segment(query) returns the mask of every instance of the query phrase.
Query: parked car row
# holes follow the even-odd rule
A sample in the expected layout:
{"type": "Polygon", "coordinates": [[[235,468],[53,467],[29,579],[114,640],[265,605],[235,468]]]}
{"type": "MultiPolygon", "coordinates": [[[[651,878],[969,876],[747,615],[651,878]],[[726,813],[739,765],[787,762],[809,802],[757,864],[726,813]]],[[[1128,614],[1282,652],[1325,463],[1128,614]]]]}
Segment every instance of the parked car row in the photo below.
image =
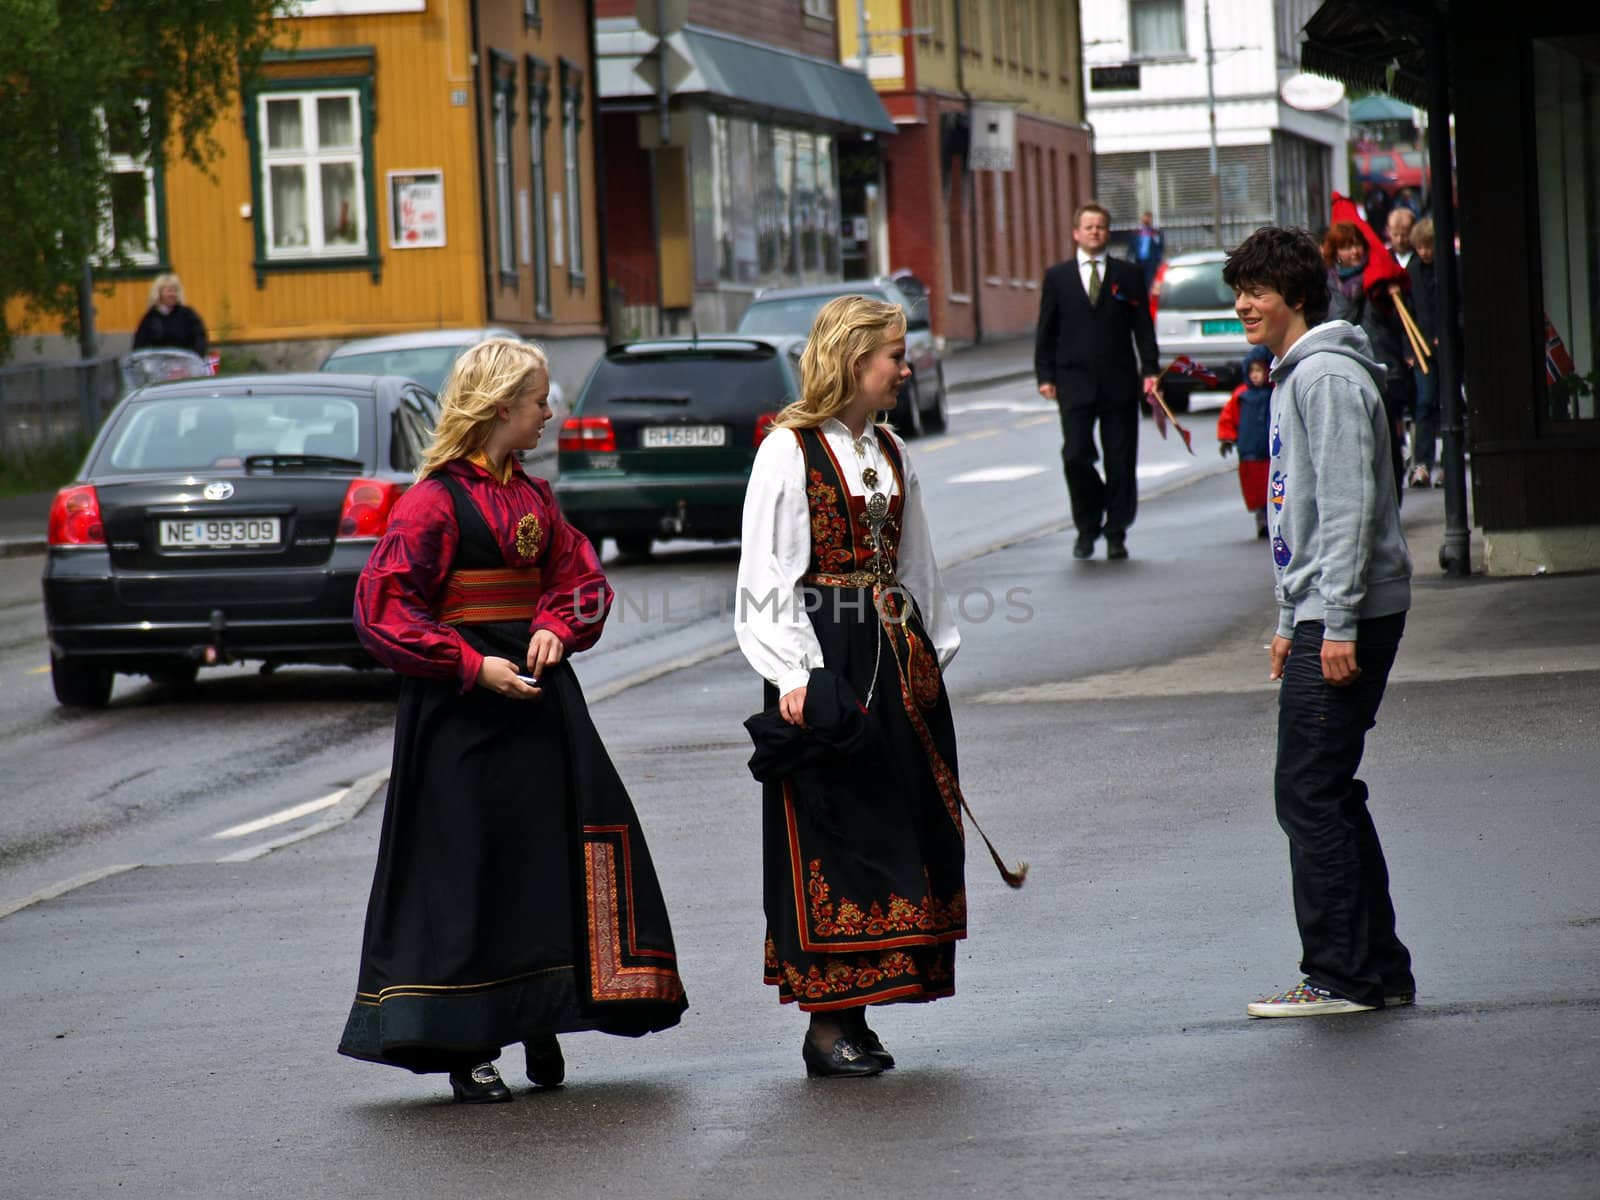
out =
{"type": "MultiPolygon", "coordinates": [[[[412,481],[438,415],[436,395],[459,353],[487,337],[518,335],[492,327],[363,339],[334,349],[315,374],[191,378],[194,364],[151,361],[100,429],[75,480],[57,494],[50,517],[43,592],[55,694],[66,706],[106,705],[117,673],[143,674],[174,688],[192,684],[200,667],[242,660],[373,665],[356,640],[351,616],[355,584],[395,502],[412,481]]],[[[926,300],[884,280],[768,291],[757,297],[735,335],[631,343],[611,348],[597,361],[569,417],[553,387],[555,437],[526,464],[554,483],[567,516],[594,541],[612,537],[625,554],[645,554],[657,538],[737,538],[754,451],[778,412],[799,395],[798,361],[816,311],[835,295],[865,292],[907,310],[909,378],[894,418],[905,434],[944,429],[947,409],[942,365],[927,320],[926,300]]]]}

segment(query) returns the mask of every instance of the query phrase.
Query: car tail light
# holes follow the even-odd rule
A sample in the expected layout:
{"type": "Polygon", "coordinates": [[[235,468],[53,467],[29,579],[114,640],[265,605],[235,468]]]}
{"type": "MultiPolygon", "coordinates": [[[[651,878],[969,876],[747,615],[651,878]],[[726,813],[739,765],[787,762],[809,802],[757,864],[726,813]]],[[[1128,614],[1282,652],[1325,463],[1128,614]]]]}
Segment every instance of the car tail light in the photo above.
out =
{"type": "Polygon", "coordinates": [[[773,424],[778,416],[778,412],[764,412],[757,415],[754,432],[754,444],[759,446],[770,431],[773,424]]]}
{"type": "Polygon", "coordinates": [[[609,417],[574,417],[566,418],[560,429],[557,448],[561,452],[614,452],[617,448],[614,428],[609,417]]]}
{"type": "Polygon", "coordinates": [[[1158,312],[1160,295],[1168,264],[1163,261],[1158,267],[1150,288],[1149,303],[1151,319],[1155,322],[1158,312]]]}
{"type": "Polygon", "coordinates": [[[61,489],[53,501],[48,522],[48,544],[52,546],[72,546],[105,545],[107,541],[96,491],[93,485],[80,485],[61,489]]]}
{"type": "Polygon", "coordinates": [[[403,488],[400,484],[384,480],[358,479],[351,482],[347,488],[337,532],[338,539],[378,538],[385,532],[390,513],[403,488]]]}

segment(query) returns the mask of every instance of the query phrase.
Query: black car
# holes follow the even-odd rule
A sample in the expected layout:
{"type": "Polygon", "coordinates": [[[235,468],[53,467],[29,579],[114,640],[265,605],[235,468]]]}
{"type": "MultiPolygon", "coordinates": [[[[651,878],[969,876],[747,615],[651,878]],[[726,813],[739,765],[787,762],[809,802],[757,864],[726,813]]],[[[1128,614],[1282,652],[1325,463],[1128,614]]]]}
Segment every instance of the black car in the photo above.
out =
{"type": "Polygon", "coordinates": [[[95,438],[76,480],[59,491],[51,511],[43,587],[54,691],[62,704],[91,707],[107,704],[116,672],[142,674],[175,687],[192,683],[200,666],[243,660],[373,665],[355,638],[352,613],[355,584],[398,496],[411,484],[438,412],[432,394],[406,378],[321,375],[234,376],[167,383],[136,390],[120,402],[95,438]]]}
{"type": "Polygon", "coordinates": [[[777,413],[799,395],[797,363],[805,339],[720,336],[630,343],[613,347],[596,363],[573,411],[560,427],[557,494],[566,517],[596,543],[610,535],[624,554],[646,554],[656,538],[726,539],[739,537],[745,491],[757,447],[777,413]]]}

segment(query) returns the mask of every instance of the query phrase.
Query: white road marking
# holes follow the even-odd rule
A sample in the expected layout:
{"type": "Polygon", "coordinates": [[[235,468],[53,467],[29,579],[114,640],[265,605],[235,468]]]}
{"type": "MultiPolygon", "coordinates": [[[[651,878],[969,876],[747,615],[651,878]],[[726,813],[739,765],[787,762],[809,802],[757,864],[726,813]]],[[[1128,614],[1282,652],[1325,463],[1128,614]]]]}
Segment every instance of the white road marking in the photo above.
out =
{"type": "Polygon", "coordinates": [[[212,835],[213,839],[231,839],[246,836],[333,807],[350,791],[349,787],[325,796],[290,807],[264,817],[234,826],[212,835]]]}
{"type": "Polygon", "coordinates": [[[27,670],[27,674],[32,675],[40,675],[49,673],[51,669],[49,665],[27,670]]]}
{"type": "Polygon", "coordinates": [[[952,477],[947,481],[952,484],[1006,482],[1022,479],[1046,471],[1048,467],[1038,466],[1016,465],[1018,466],[998,466],[967,471],[952,477]]]}
{"type": "Polygon", "coordinates": [[[1156,478],[1183,469],[1183,463],[1163,463],[1155,464],[1141,465],[1137,467],[1137,477],[1141,479],[1156,478]]]}
{"type": "Polygon", "coordinates": [[[1032,417],[1015,423],[1015,428],[1026,428],[1041,424],[1052,422],[1055,418],[1049,414],[1032,417]]]}
{"type": "Polygon", "coordinates": [[[1039,412],[1056,412],[1056,405],[1052,402],[1040,400],[1030,401],[980,401],[969,403],[948,405],[948,412],[953,415],[990,411],[1034,413],[1039,412]]]}

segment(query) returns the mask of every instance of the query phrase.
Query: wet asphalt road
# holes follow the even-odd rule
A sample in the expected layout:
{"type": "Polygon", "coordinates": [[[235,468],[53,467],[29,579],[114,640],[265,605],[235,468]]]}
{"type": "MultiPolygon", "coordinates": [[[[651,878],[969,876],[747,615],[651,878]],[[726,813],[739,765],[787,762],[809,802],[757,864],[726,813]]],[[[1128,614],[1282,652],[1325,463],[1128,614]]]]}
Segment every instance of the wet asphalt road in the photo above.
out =
{"type": "MultiPolygon", "coordinates": [[[[1264,563],[1230,477],[1207,478],[1144,505],[1128,564],[1070,563],[1064,531],[981,552],[1064,508],[1059,474],[954,492],[934,518],[954,595],[1027,589],[1027,620],[969,619],[951,677],[967,796],[1004,855],[1033,864],[1026,889],[1005,889],[974,838],[969,873],[972,936],[959,953],[957,996],[930,1006],[895,1006],[874,1022],[903,1065],[875,1081],[806,1081],[798,1054],[803,1020],[760,985],[758,811],[739,720],[758,704],[758,683],[738,657],[645,628],[583,674],[592,694],[660,668],[660,638],[692,663],[597,701],[594,715],[642,814],[672,914],[692,1007],[680,1028],[635,1042],[590,1035],[566,1039],[569,1086],[485,1110],[451,1106],[443,1081],[341,1059],[333,1051],[349,1000],[381,803],[334,830],[245,864],[220,864],[209,831],[353,778],[388,752],[382,681],[322,672],[299,700],[290,677],[216,681],[193,707],[163,705],[131,683],[106,715],[65,722],[32,693],[48,680],[0,674],[5,772],[32,771],[28,804],[7,784],[0,822],[7,843],[52,793],[75,812],[116,772],[85,743],[112,739],[166,789],[172,811],[0,862],[0,898],[43,871],[115,860],[149,863],[0,919],[0,996],[10,1087],[0,1093],[0,1196],[294,1196],[807,1197],[822,1194],[943,1197],[1600,1196],[1600,823],[1594,786],[1600,674],[1590,669],[1463,682],[1439,667],[1395,677],[1364,771],[1390,859],[1401,932],[1415,952],[1422,999],[1416,1009],[1315,1021],[1247,1022],[1243,1002],[1296,979],[1285,848],[1270,815],[1272,693],[1258,651],[1272,616],[1264,563]],[[220,754],[173,766],[200,731],[249,767],[210,794],[196,780],[220,754]]],[[[1025,414],[969,415],[990,467],[1048,461],[1055,448],[1025,414]]],[[[668,553],[652,564],[618,564],[617,583],[677,572],[668,553]]],[[[726,551],[686,551],[699,568],[732,572],[726,551]]]]}

